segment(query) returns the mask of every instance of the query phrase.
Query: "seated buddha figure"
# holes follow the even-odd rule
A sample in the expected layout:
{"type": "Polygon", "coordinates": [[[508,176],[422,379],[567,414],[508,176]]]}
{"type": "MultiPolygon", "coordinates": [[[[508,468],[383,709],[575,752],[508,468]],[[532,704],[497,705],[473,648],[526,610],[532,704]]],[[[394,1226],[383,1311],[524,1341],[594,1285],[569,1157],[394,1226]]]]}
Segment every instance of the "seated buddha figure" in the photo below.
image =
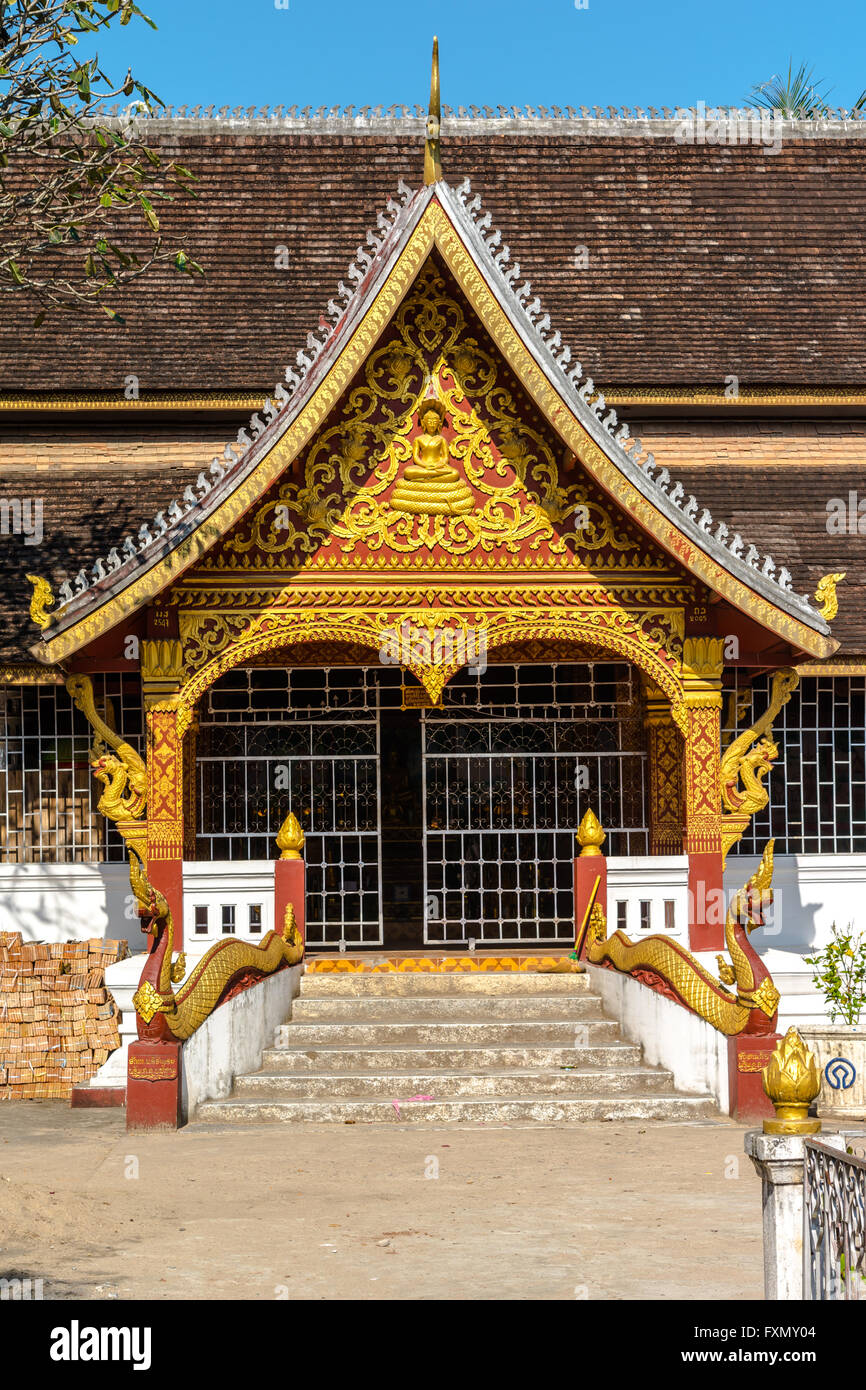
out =
{"type": "Polygon", "coordinates": [[[448,444],[441,434],[446,409],[442,402],[432,398],[423,400],[421,407],[421,432],[415,439],[413,447],[413,462],[398,481],[391,498],[391,506],[399,512],[421,515],[461,515],[472,511],[475,505],[473,496],[466,482],[449,462],[448,444]]]}

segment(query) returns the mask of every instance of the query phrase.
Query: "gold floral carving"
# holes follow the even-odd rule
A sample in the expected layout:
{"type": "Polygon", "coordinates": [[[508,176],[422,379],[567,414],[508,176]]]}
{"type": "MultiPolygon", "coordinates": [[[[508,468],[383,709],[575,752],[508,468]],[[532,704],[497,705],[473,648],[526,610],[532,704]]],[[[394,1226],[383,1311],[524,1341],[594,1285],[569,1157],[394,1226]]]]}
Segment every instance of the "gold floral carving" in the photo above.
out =
{"type": "Polygon", "coordinates": [[[301,569],[331,542],[328,557],[363,555],[366,565],[391,565],[401,556],[444,554],[462,558],[481,552],[560,560],[574,566],[671,571],[669,557],[642,542],[602,500],[579,471],[562,480],[551,433],[529,422],[502,379],[500,360],[470,330],[462,307],[432,263],[428,263],[396,317],[391,335],[366,361],[363,381],[350,392],[337,419],[318,435],[304,456],[302,481],[285,481],[226,541],[204,560],[200,569],[301,569]]]}
{"type": "Polygon", "coordinates": [[[838,572],[826,575],[818,583],[814,597],[819,606],[822,617],[830,623],[837,615],[839,606],[836,588],[846,577],[846,572],[838,572]]]}
{"type": "MultiPolygon", "coordinates": [[[[569,641],[623,656],[644,671],[664,692],[668,700],[681,704],[684,695],[678,674],[680,641],[664,610],[648,614],[611,607],[588,612],[563,608],[540,608],[532,612],[517,610],[392,609],[384,607],[363,611],[313,610],[301,614],[273,609],[252,620],[238,639],[229,642],[203,667],[193,670],[177,697],[191,709],[226,671],[288,646],[326,640],[358,644],[378,658],[389,636],[407,622],[416,630],[433,638],[438,631],[473,632],[485,642],[488,653],[509,643],[543,640],[569,641]]],[[[428,659],[421,641],[407,664],[435,701],[450,678],[463,662],[436,663],[435,653],[443,645],[430,640],[428,659]]]]}
{"type": "Polygon", "coordinates": [[[50,583],[47,579],[33,574],[27,574],[25,579],[33,585],[33,591],[30,602],[30,618],[41,629],[46,629],[52,620],[52,615],[47,610],[55,605],[55,600],[50,583]]]}

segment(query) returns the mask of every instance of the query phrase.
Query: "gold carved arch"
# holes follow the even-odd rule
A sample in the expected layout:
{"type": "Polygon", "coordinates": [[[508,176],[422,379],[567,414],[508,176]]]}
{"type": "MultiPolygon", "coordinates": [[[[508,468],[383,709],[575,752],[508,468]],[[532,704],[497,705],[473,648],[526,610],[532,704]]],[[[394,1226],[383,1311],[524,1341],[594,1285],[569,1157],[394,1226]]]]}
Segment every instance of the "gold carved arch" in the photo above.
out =
{"type": "Polygon", "coordinates": [[[659,632],[646,632],[641,614],[614,609],[579,612],[551,609],[531,614],[497,611],[458,612],[429,609],[373,610],[351,614],[318,611],[305,614],[276,612],[264,614],[239,638],[231,642],[187,679],[176,698],[191,709],[226,672],[287,647],[340,642],[365,649],[382,661],[383,653],[394,654],[389,658],[416,676],[433,701],[437,701],[449,680],[472,659],[467,652],[478,654],[480,636],[486,654],[509,645],[551,641],[592,648],[628,660],[652,680],[670,701],[674,712],[682,706],[684,695],[677,655],[669,649],[659,632]]]}

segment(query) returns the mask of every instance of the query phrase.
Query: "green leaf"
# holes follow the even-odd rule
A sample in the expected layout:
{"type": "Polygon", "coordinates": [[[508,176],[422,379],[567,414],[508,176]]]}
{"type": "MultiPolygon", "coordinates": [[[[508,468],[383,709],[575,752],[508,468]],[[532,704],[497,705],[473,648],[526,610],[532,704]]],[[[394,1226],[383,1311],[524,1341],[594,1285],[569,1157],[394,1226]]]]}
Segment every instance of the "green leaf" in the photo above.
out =
{"type": "Polygon", "coordinates": [[[113,199],[110,193],[106,192],[100,197],[100,205],[107,208],[112,206],[113,199]]]}
{"type": "Polygon", "coordinates": [[[40,327],[44,323],[46,316],[46,312],[43,308],[34,318],[32,326],[36,328],[40,327]]]}
{"type": "Polygon", "coordinates": [[[23,285],[25,282],[24,278],[19,268],[14,260],[8,261],[8,268],[14,282],[19,285],[23,285]]]}
{"type": "Polygon", "coordinates": [[[104,305],[101,306],[103,311],[109,319],[122,325],[125,325],[125,319],[114,310],[104,305]]]}

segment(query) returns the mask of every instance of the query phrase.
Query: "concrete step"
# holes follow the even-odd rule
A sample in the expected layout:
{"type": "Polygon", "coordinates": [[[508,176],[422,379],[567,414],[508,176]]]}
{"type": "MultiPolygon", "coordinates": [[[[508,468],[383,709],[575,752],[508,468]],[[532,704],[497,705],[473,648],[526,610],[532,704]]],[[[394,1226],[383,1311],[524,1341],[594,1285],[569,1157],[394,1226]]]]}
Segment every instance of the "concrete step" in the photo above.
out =
{"type": "Polygon", "coordinates": [[[602,1068],[577,1066],[550,1070],[461,1070],[320,1071],[303,1074],[265,1071],[237,1078],[234,1097],[262,1100],[362,1098],[367,1099],[382,1097],[393,1099],[423,1094],[438,1100],[460,1097],[586,1096],[603,1093],[618,1096],[625,1092],[634,1096],[673,1091],[672,1076],[664,1070],[644,1067],[629,1067],[611,1074],[602,1068]]]}
{"type": "Polygon", "coordinates": [[[640,1097],[608,1095],[539,1098],[533,1095],[509,1098],[457,1098],[428,1102],[401,1102],[399,1111],[391,1099],[337,1099],[331,1100],[275,1099],[255,1101],[237,1097],[207,1102],[200,1106],[195,1117],[201,1122],[215,1124],[257,1124],[279,1122],[338,1123],[471,1123],[508,1124],[526,1122],[541,1124],[628,1119],[682,1121],[715,1115],[714,1101],[708,1097],[649,1093],[640,1097]]]}
{"type": "Polygon", "coordinates": [[[503,1022],[553,1020],[604,1021],[600,997],[585,993],[570,996],[507,995],[503,997],[461,994],[433,996],[412,995],[348,997],[303,997],[292,1001],[291,1022],[367,1022],[476,1021],[503,1022]]]}
{"type": "Polygon", "coordinates": [[[263,1070],[271,1074],[305,1074],[321,1072],[348,1072],[453,1070],[483,1072],[488,1069],[507,1071],[514,1069],[555,1069],[565,1066],[577,1065],[615,1071],[638,1066],[642,1060],[639,1046],[614,1040],[603,1045],[580,1047],[569,1046],[457,1047],[353,1047],[344,1045],[309,1047],[282,1047],[266,1050],[263,1055],[263,1070]]]}
{"type": "Polygon", "coordinates": [[[467,1046],[520,1044],[525,1045],[587,1045],[617,1040],[619,1026],[612,1020],[587,1021],[550,1019],[541,1021],[524,1020],[511,1022],[461,1021],[381,1022],[369,1023],[349,1021],[326,1023],[290,1022],[279,1029],[278,1045],[299,1047],[319,1044],[365,1045],[370,1044],[398,1045],[467,1046]]]}
{"type": "Polygon", "coordinates": [[[493,972],[451,973],[447,974],[427,973],[370,972],[349,974],[303,974],[300,983],[300,998],[343,996],[356,998],[365,996],[454,995],[562,995],[580,994],[590,991],[590,975],[493,972]]]}

